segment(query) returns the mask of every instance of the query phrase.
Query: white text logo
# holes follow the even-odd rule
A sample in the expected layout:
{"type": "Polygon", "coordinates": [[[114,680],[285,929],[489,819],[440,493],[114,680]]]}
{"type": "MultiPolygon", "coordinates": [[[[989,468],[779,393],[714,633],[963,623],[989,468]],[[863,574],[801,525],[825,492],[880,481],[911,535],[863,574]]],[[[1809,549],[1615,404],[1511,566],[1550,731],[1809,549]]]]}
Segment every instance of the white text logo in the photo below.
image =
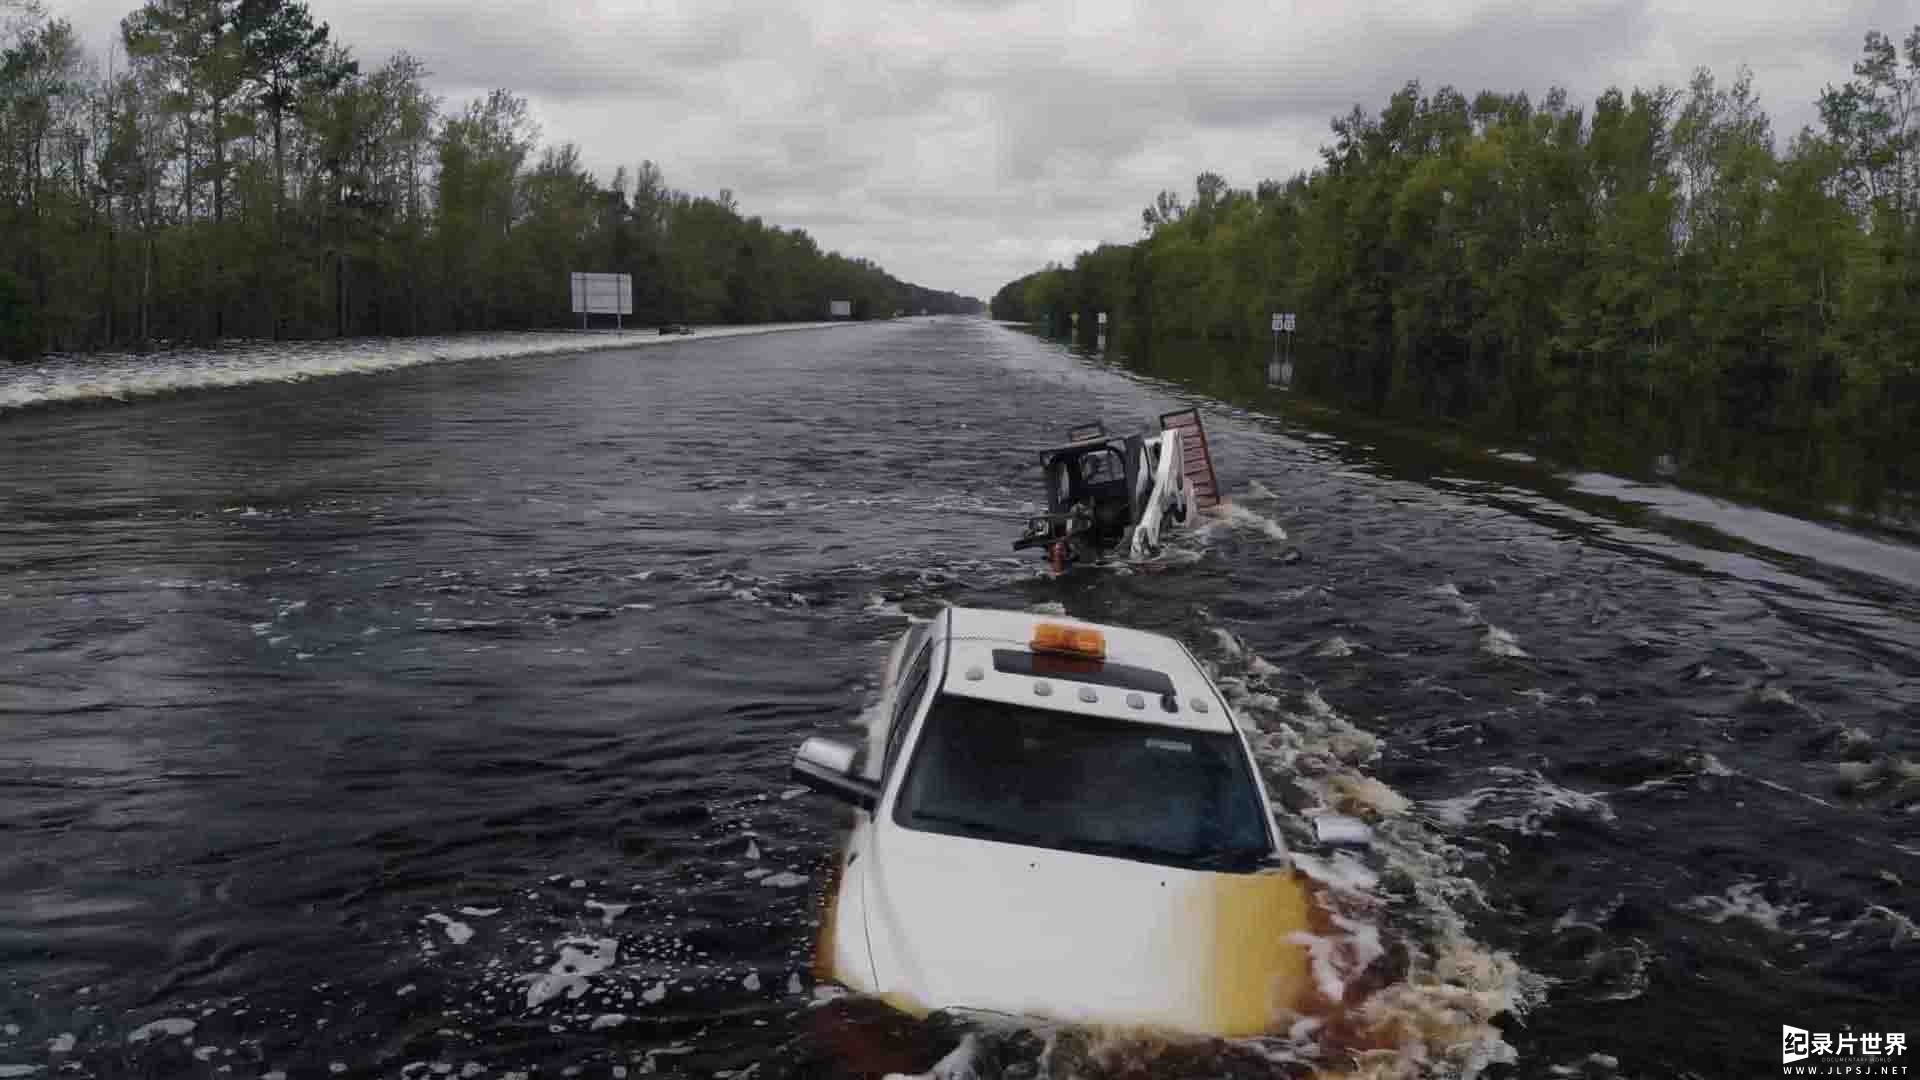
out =
{"type": "Polygon", "coordinates": [[[1855,1058],[1896,1057],[1906,1054],[1908,1037],[1902,1032],[1814,1032],[1782,1024],[1782,1064],[1824,1056],[1855,1058]]]}

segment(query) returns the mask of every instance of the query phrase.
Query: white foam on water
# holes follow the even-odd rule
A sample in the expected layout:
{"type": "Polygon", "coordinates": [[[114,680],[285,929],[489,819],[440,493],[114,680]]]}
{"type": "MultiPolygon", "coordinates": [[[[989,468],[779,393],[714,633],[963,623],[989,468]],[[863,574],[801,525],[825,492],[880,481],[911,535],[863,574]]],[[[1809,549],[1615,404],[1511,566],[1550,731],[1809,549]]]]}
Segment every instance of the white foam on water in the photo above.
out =
{"type": "Polygon", "coordinates": [[[1365,974],[1385,953],[1378,926],[1332,912],[1329,919],[1341,933],[1334,935],[1294,932],[1286,940],[1307,947],[1317,989],[1330,1004],[1345,1001],[1349,983],[1365,974]]]}
{"type": "Polygon", "coordinates": [[[502,909],[497,907],[493,908],[463,907],[457,909],[459,914],[479,918],[490,917],[499,913],[502,909]]]}
{"type": "Polygon", "coordinates": [[[628,1019],[626,1015],[621,1013],[607,1013],[595,1017],[589,1025],[589,1031],[607,1030],[624,1024],[628,1019]]]}
{"type": "MultiPolygon", "coordinates": [[[[1316,986],[1323,994],[1365,993],[1359,1002],[1346,1002],[1349,1020],[1339,1038],[1360,1040],[1356,1045],[1320,1045],[1313,1040],[1333,1037],[1318,1024],[1291,1025],[1296,1037],[1272,1060],[1312,1065],[1324,1076],[1469,1077],[1518,1056],[1493,1021],[1503,1015],[1522,1016],[1542,1000],[1546,981],[1472,939],[1463,905],[1486,906],[1478,887],[1461,870],[1467,858],[1396,790],[1363,770],[1381,751],[1381,739],[1356,727],[1311,686],[1298,694],[1299,708],[1290,710],[1276,696],[1249,689],[1245,676],[1258,656],[1236,639],[1221,645],[1228,658],[1217,681],[1231,702],[1253,722],[1247,736],[1270,783],[1293,786],[1312,800],[1291,831],[1311,838],[1313,817],[1329,813],[1348,814],[1368,822],[1374,841],[1359,853],[1293,851],[1294,864],[1318,889],[1330,923],[1300,942],[1309,952],[1316,986]],[[1358,977],[1387,951],[1390,938],[1408,965],[1399,980],[1364,992],[1358,977]],[[1354,1060],[1367,1063],[1360,1072],[1348,1072],[1354,1060]]],[[[1263,1040],[1252,1047],[1271,1056],[1272,1042],[1263,1040]]]]}
{"type": "Polygon", "coordinates": [[[1655,777],[1631,786],[1624,790],[1636,792],[1650,791],[1679,786],[1696,786],[1701,777],[1728,777],[1741,775],[1738,771],[1726,765],[1710,753],[1689,753],[1684,757],[1689,772],[1673,776],[1655,777]]]}
{"type": "Polygon", "coordinates": [[[1367,811],[1376,817],[1390,817],[1405,813],[1413,805],[1411,800],[1375,777],[1342,773],[1329,778],[1328,785],[1334,796],[1334,808],[1350,813],[1367,811]]]}
{"type": "Polygon", "coordinates": [[[580,999],[590,987],[592,978],[609,968],[618,957],[618,940],[610,938],[566,937],[555,943],[560,957],[547,973],[522,977],[532,980],[526,992],[527,1008],[535,1008],[563,994],[570,1000],[580,999]]]}
{"type": "Polygon", "coordinates": [[[1593,1068],[1608,1072],[1618,1069],[1618,1059],[1611,1055],[1594,1052],[1571,1064],[1557,1064],[1550,1067],[1549,1073],[1554,1076],[1567,1076],[1590,1077],[1594,1075],[1593,1068]]]}
{"type": "Polygon", "coordinates": [[[657,1004],[667,996],[668,989],[666,981],[656,983],[641,994],[641,999],[648,1004],[657,1004]]]}
{"type": "MultiPolygon", "coordinates": [[[[408,338],[236,343],[212,349],[180,349],[143,357],[125,353],[50,358],[36,365],[0,372],[0,411],[42,405],[131,400],[185,391],[217,389],[267,383],[295,383],[318,378],[375,373],[443,362],[562,356],[594,351],[674,344],[687,339],[677,336],[663,337],[650,329],[594,332],[545,331],[408,338]]],[[[694,338],[727,337],[844,325],[826,322],[701,328],[694,338]]]]}
{"type": "Polygon", "coordinates": [[[1277,695],[1258,691],[1249,691],[1234,699],[1235,706],[1244,706],[1250,709],[1263,709],[1277,712],[1280,708],[1280,700],[1277,695]]]}
{"type": "Polygon", "coordinates": [[[1792,795],[1826,808],[1832,808],[1833,804],[1822,798],[1787,786],[1779,782],[1756,776],[1749,778],[1754,782],[1782,793],[1792,795]]]}
{"type": "Polygon", "coordinates": [[[1920,764],[1901,758],[1883,756],[1870,761],[1849,761],[1833,763],[1830,767],[1839,778],[1850,785],[1871,785],[1888,782],[1901,783],[1920,779],[1920,764]]]}
{"type": "Polygon", "coordinates": [[[1256,677],[1269,678],[1285,674],[1284,670],[1255,654],[1247,658],[1249,672],[1256,677]]]}
{"type": "Polygon", "coordinates": [[[741,983],[744,988],[749,991],[760,991],[762,984],[759,976],[756,971],[755,973],[750,973],[742,979],[741,983]]]}
{"type": "MultiPolygon", "coordinates": [[[[1498,631],[1503,635],[1507,632],[1492,626],[1484,618],[1477,603],[1466,600],[1456,585],[1449,581],[1430,590],[1435,595],[1451,603],[1465,625],[1485,627],[1489,632],[1498,631]]],[[[1483,638],[1482,647],[1488,647],[1488,642],[1483,638]]]]}
{"type": "Polygon", "coordinates": [[[1525,658],[1529,655],[1521,646],[1518,639],[1512,632],[1488,623],[1480,642],[1480,650],[1494,656],[1505,658],[1525,658]]]}
{"type": "Polygon", "coordinates": [[[1258,479],[1251,479],[1248,483],[1246,497],[1269,500],[1277,500],[1278,496],[1268,487],[1258,479]]]}
{"type": "Polygon", "coordinates": [[[602,926],[611,926],[614,919],[624,914],[633,905],[627,904],[606,903],[590,899],[584,903],[587,908],[601,911],[602,926]]]}
{"type": "Polygon", "coordinates": [[[1781,920],[1798,914],[1806,905],[1794,903],[1775,904],[1761,895],[1761,883],[1753,881],[1732,885],[1723,896],[1699,896],[1686,901],[1681,907],[1699,912],[1712,923],[1719,924],[1735,918],[1746,920],[1774,932],[1782,932],[1781,920]]]}
{"type": "Polygon", "coordinates": [[[1314,650],[1314,655],[1324,658],[1344,658],[1352,655],[1356,648],[1354,644],[1343,637],[1336,635],[1323,643],[1314,650]]]}
{"type": "Polygon", "coordinates": [[[30,1076],[42,1070],[43,1066],[27,1064],[0,1064],[0,1078],[16,1078],[30,1076]]]}
{"type": "Polygon", "coordinates": [[[128,1035],[128,1042],[135,1043],[144,1042],[158,1035],[182,1037],[191,1033],[197,1026],[196,1020],[187,1018],[176,1017],[155,1020],[136,1029],[128,1035]]]}
{"type": "MultiPolygon", "coordinates": [[[[1159,551],[1141,558],[1128,557],[1125,563],[1107,563],[1099,564],[1104,571],[1120,577],[1129,577],[1141,572],[1157,572],[1166,568],[1189,566],[1208,557],[1209,525],[1192,531],[1173,531],[1162,535],[1163,546],[1159,551]]],[[[1042,567],[1041,573],[1051,573],[1042,567]]]]}
{"type": "Polygon", "coordinates": [[[887,617],[912,618],[909,614],[901,608],[897,602],[889,599],[878,593],[868,595],[863,611],[867,614],[887,617]]]}
{"type": "Polygon", "coordinates": [[[1276,543],[1284,543],[1290,540],[1286,530],[1278,523],[1235,502],[1225,503],[1223,520],[1229,527],[1259,534],[1276,543]]]}
{"type": "Polygon", "coordinates": [[[1897,948],[1908,942],[1920,941],[1920,925],[1906,915],[1882,905],[1869,905],[1863,912],[1848,923],[1846,929],[1833,936],[1845,937],[1859,931],[1883,924],[1890,926],[1892,931],[1889,948],[1897,948]]]}
{"type": "Polygon", "coordinates": [[[1334,889],[1360,895],[1369,894],[1379,883],[1378,875],[1344,851],[1336,852],[1329,861],[1298,851],[1289,853],[1289,857],[1295,867],[1308,877],[1334,889]]]}
{"type": "Polygon", "coordinates": [[[470,925],[453,919],[449,916],[437,912],[426,915],[423,920],[440,924],[446,936],[450,942],[457,945],[464,944],[474,936],[474,930],[470,925]]]}
{"type": "Polygon", "coordinates": [[[1452,828],[1463,828],[1471,824],[1501,829],[1529,836],[1552,833],[1547,824],[1558,814],[1568,813],[1592,817],[1610,823],[1616,816],[1603,795],[1577,791],[1554,784],[1537,771],[1495,765],[1487,770],[1494,782],[1466,794],[1449,799],[1429,801],[1423,804],[1432,818],[1452,828]],[[1491,807],[1492,814],[1481,813],[1482,806],[1491,807]]]}
{"type": "Polygon", "coordinates": [[[1556,919],[1553,928],[1555,932],[1563,932],[1569,929],[1580,928],[1596,931],[1602,931],[1606,922],[1615,914],[1624,902],[1624,893],[1617,893],[1609,900],[1604,902],[1591,912],[1584,911],[1577,906],[1571,906],[1556,919]]]}
{"type": "Polygon", "coordinates": [[[794,888],[805,884],[808,880],[807,876],[790,871],[783,871],[760,878],[759,883],[763,886],[782,889],[794,888]]]}
{"type": "Polygon", "coordinates": [[[1216,627],[1212,631],[1221,650],[1234,659],[1242,659],[1245,655],[1243,647],[1236,636],[1224,629],[1216,627]]]}
{"type": "Polygon", "coordinates": [[[1324,698],[1317,687],[1311,687],[1302,693],[1302,701],[1315,720],[1337,727],[1344,723],[1337,711],[1324,698]]]}

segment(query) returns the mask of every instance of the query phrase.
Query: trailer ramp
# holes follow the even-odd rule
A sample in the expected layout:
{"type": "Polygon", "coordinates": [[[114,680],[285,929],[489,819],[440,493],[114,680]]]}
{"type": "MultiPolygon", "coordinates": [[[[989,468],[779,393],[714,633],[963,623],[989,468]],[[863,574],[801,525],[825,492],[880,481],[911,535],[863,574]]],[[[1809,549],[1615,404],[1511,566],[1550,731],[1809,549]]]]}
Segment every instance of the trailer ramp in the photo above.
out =
{"type": "Polygon", "coordinates": [[[1181,470],[1185,475],[1194,506],[1202,510],[1212,510],[1218,507],[1221,501],[1209,444],[1197,409],[1187,409],[1162,414],[1160,418],[1161,431],[1179,429],[1182,452],[1181,470]]]}

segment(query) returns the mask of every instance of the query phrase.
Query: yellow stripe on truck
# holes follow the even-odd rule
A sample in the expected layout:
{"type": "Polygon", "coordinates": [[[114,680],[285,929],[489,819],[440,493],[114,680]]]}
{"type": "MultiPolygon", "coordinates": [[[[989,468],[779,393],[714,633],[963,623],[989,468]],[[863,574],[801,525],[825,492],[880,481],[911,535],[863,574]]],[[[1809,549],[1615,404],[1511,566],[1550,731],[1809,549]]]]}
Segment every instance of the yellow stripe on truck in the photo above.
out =
{"type": "Polygon", "coordinates": [[[1301,1011],[1313,989],[1309,952],[1299,943],[1289,940],[1297,933],[1311,933],[1311,903],[1305,882],[1297,872],[1244,875],[1212,875],[1204,887],[1202,907],[1212,922],[1211,1021],[1206,1027],[1214,1034],[1230,1037],[1254,1035],[1270,1031],[1289,1014],[1301,1011]]]}

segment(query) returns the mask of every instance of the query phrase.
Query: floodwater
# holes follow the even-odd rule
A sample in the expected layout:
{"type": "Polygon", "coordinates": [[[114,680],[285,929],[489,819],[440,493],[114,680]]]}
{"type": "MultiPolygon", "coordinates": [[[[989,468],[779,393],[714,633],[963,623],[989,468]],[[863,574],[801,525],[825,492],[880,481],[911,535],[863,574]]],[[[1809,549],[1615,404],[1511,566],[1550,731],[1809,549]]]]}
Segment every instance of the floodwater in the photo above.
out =
{"type": "Polygon", "coordinates": [[[1903,543],[1643,484],[1498,459],[1422,460],[1289,418],[1283,403],[1230,405],[983,320],[943,318],[579,352],[467,337],[444,349],[361,344],[115,362],[107,377],[68,360],[0,378],[0,1076],[822,1076],[941,1069],[947,1075],[1289,1075],[1754,1076],[1778,1069],[1779,1027],[1920,1033],[1920,735],[1920,563],[1903,543]],[[1239,1043],[1184,1046],[1122,1036],[900,1020],[816,985],[809,968],[815,912],[842,811],[791,786],[785,763],[807,734],[855,735],[890,638],[947,602],[1050,610],[1175,633],[1213,667],[1254,740],[1301,864],[1349,901],[1351,935],[1330,947],[1362,1013],[1395,1038],[1368,1048],[1303,1029],[1239,1043]],[[1086,417],[1123,428],[1189,402],[1203,408],[1232,508],[1152,561],[1049,576],[1009,548],[1037,494],[1032,452],[1086,417]],[[1379,842],[1354,857],[1314,847],[1306,822],[1328,807],[1371,817],[1379,842]]]}

